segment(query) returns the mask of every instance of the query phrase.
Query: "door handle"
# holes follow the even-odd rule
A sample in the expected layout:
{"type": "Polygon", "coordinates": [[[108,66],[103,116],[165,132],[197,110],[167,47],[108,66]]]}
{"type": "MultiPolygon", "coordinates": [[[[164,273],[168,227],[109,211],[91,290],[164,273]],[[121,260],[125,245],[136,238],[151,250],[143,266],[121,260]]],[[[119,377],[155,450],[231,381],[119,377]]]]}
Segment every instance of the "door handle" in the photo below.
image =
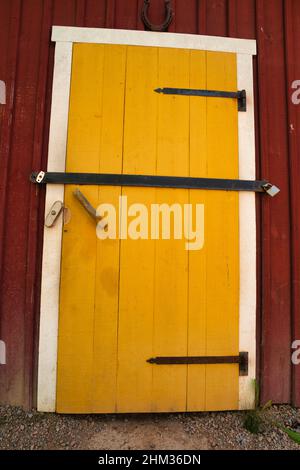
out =
{"type": "Polygon", "coordinates": [[[45,219],[45,225],[47,228],[51,228],[55,223],[61,212],[63,211],[64,207],[63,203],[60,201],[55,201],[51,207],[45,219]]]}
{"type": "MultiPolygon", "coordinates": [[[[81,191],[77,188],[76,189],[73,193],[74,197],[75,196],[82,206],[98,225],[101,220],[102,220],[102,217],[98,216],[96,210],[91,204],[81,191]]],[[[102,227],[100,223],[100,228],[105,229],[107,229],[107,225],[106,225],[102,227]]]]}
{"type": "Polygon", "coordinates": [[[75,196],[82,206],[94,220],[98,220],[96,212],[96,209],[92,206],[88,200],[82,193],[77,187],[73,194],[75,196]]]}

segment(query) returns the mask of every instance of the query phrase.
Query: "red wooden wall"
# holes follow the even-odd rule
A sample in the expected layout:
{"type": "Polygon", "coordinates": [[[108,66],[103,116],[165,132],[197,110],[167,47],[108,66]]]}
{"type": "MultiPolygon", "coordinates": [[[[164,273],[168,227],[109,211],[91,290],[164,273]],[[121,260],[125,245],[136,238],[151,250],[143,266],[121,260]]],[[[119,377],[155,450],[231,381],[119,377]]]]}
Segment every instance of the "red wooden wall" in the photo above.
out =
{"type": "MultiPolygon", "coordinates": [[[[7,104],[0,106],[0,284],[1,307],[0,338],[7,344],[7,365],[0,365],[0,401],[29,407],[35,404],[37,330],[38,323],[44,192],[29,183],[28,176],[32,169],[46,168],[54,47],[50,40],[51,25],[144,29],[139,15],[143,0],[0,0],[0,79],[5,81],[7,88],[7,104]]],[[[175,17],[168,31],[257,39],[258,55],[255,61],[257,176],[269,179],[281,188],[281,194],[275,198],[259,197],[257,214],[258,226],[258,361],[263,401],[272,398],[275,402],[300,404],[300,368],[291,365],[291,341],[300,338],[300,187],[298,180],[300,173],[300,107],[291,102],[291,83],[300,78],[300,61],[298,51],[300,44],[300,15],[299,0],[173,0],[175,17]]],[[[159,23],[164,17],[163,0],[152,0],[150,12],[152,19],[159,23]]]]}

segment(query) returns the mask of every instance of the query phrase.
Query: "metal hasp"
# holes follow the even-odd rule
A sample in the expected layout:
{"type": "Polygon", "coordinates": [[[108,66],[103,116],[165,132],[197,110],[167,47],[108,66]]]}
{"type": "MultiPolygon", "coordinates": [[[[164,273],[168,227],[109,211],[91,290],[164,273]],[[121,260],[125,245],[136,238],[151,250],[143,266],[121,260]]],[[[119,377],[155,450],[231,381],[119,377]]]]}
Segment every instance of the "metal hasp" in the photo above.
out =
{"type": "Polygon", "coordinates": [[[169,188],[219,190],[232,191],[265,192],[273,196],[280,190],[268,182],[263,180],[247,180],[229,179],[207,178],[181,177],[166,176],[144,175],[112,174],[84,173],[42,172],[36,173],[32,173],[30,177],[31,182],[41,184],[67,184],[115,186],[150,187],[169,188]]]}
{"type": "Polygon", "coordinates": [[[156,93],[160,93],[170,95],[194,96],[211,97],[226,98],[230,98],[237,99],[238,105],[238,111],[245,112],[247,111],[246,100],[246,90],[237,91],[237,92],[226,91],[210,90],[196,89],[174,88],[170,88],[167,87],[163,88],[158,88],[154,90],[156,93]]]}
{"type": "Polygon", "coordinates": [[[239,364],[239,375],[244,376],[248,375],[248,352],[240,352],[238,356],[183,356],[161,357],[154,357],[147,360],[147,362],[151,364],[162,365],[177,365],[190,364],[188,365],[197,364],[239,364]]]}

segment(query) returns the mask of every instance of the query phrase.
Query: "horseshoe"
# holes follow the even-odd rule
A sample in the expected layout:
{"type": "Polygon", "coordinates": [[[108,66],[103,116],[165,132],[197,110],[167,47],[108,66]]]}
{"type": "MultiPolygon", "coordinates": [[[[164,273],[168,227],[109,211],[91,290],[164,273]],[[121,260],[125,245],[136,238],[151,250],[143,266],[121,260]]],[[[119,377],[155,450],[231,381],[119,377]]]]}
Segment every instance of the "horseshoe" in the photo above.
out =
{"type": "Polygon", "coordinates": [[[171,0],[165,0],[165,10],[166,16],[164,21],[162,24],[158,25],[153,24],[149,19],[148,14],[148,12],[150,4],[150,0],[144,0],[144,3],[141,14],[141,18],[145,26],[148,30],[153,31],[162,32],[167,30],[173,18],[174,14],[171,4],[171,0]]]}

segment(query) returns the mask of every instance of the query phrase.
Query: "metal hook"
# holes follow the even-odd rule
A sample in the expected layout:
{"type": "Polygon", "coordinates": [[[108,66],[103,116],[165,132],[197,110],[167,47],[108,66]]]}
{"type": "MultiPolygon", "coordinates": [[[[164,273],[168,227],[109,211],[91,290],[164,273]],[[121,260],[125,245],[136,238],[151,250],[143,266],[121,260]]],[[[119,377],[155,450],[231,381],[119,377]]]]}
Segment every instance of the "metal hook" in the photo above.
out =
{"type": "Polygon", "coordinates": [[[144,3],[141,14],[141,18],[145,26],[148,30],[153,31],[162,32],[167,30],[172,20],[174,15],[173,10],[171,4],[171,0],[165,0],[165,9],[166,15],[165,20],[162,24],[158,25],[155,25],[149,20],[148,13],[149,8],[150,4],[150,0],[144,0],[144,3]]]}

